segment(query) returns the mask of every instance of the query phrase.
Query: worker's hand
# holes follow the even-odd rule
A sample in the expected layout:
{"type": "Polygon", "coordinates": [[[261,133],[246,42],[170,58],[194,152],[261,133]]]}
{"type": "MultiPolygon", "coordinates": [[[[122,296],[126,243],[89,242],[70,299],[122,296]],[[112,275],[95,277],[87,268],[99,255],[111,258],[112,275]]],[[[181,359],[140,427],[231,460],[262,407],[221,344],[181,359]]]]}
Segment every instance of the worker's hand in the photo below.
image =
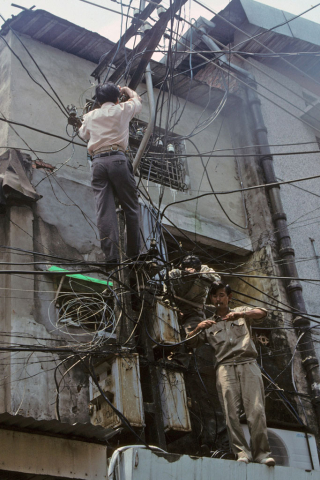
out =
{"type": "Polygon", "coordinates": [[[130,99],[132,96],[132,91],[129,87],[125,86],[124,87],[120,87],[120,93],[123,94],[127,95],[130,99]]]}
{"type": "Polygon", "coordinates": [[[74,115],[70,115],[68,118],[68,124],[73,126],[76,129],[80,129],[82,125],[81,119],[78,117],[74,115]]]}
{"type": "Polygon", "coordinates": [[[209,328],[216,323],[214,320],[205,320],[201,322],[200,322],[197,327],[197,330],[204,330],[209,328]]]}
{"type": "Polygon", "coordinates": [[[193,274],[194,273],[196,273],[196,269],[192,268],[185,268],[185,272],[193,274]]]}
{"type": "Polygon", "coordinates": [[[231,321],[236,320],[243,317],[244,315],[244,313],[242,312],[231,312],[226,315],[226,316],[221,319],[224,321],[231,321]]]}

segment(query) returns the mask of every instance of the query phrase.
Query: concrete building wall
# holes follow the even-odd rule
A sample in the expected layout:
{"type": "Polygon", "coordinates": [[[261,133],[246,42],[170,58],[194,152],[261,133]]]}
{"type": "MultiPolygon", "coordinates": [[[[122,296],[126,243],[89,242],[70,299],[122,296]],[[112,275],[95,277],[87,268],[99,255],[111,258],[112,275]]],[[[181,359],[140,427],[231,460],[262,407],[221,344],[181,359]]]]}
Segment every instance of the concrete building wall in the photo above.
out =
{"type": "MultiPolygon", "coordinates": [[[[72,103],[79,107],[83,106],[86,98],[91,98],[93,92],[90,74],[94,68],[94,64],[23,36],[23,40],[65,105],[72,103]]],[[[12,100],[10,105],[11,119],[65,137],[66,119],[58,107],[39,86],[30,79],[16,58],[12,58],[11,79],[12,100]]],[[[224,248],[243,237],[243,230],[231,223],[218,205],[213,195],[194,202],[190,202],[168,210],[168,214],[172,221],[181,228],[205,237],[216,238],[224,248]]],[[[61,168],[56,174],[56,178],[64,178],[83,185],[90,185],[90,177],[85,148],[76,146],[73,154],[72,145],[53,155],[41,153],[37,155],[44,161],[61,168]]],[[[222,159],[214,158],[209,160],[204,156],[204,163],[208,162],[207,169],[214,190],[232,190],[240,187],[235,159],[231,157],[222,159]]],[[[205,174],[204,176],[200,158],[189,157],[187,161],[190,181],[187,193],[173,192],[166,187],[162,205],[212,191],[205,174]]],[[[216,142],[215,148],[228,148],[231,139],[226,120],[221,115],[211,126],[193,138],[202,151],[211,151],[216,142]]],[[[17,126],[17,131],[34,150],[44,151],[53,151],[66,146],[65,142],[17,126]]],[[[181,119],[174,131],[177,135],[188,135],[199,121],[204,119],[211,111],[203,113],[203,108],[188,101],[181,119]]],[[[221,203],[232,219],[242,227],[245,223],[245,214],[240,192],[220,198],[221,203]]],[[[10,32],[7,36],[14,50],[23,60],[32,77],[53,94],[41,75],[16,38],[10,32]]],[[[8,139],[14,146],[26,147],[23,141],[11,130],[8,139]]],[[[158,186],[150,182],[149,189],[152,199],[157,200],[159,192],[158,186]]],[[[148,104],[145,94],[143,112],[137,117],[148,122],[148,104]]],[[[186,154],[196,153],[196,148],[186,140],[186,154]]],[[[42,188],[49,188],[48,181],[44,179],[42,188]]],[[[167,107],[165,102],[162,118],[166,117],[167,107]]],[[[139,93],[145,91],[145,86],[140,84],[139,93]]],[[[95,216],[93,212],[89,217],[95,224],[95,216]]],[[[179,101],[174,99],[172,109],[179,101]]],[[[74,237],[72,229],[68,228],[70,234],[74,237]]],[[[250,251],[250,242],[247,237],[247,242],[250,251]]],[[[159,92],[155,89],[156,98],[159,92]]],[[[185,100],[179,99],[182,105],[185,100]]],[[[38,205],[42,209],[41,200],[38,205]]],[[[75,203],[75,197],[70,196],[75,203]]]]}
{"type": "MultiPolygon", "coordinates": [[[[279,146],[270,147],[273,153],[305,151],[302,155],[274,155],[274,167],[278,180],[289,180],[312,176],[320,175],[319,153],[308,154],[308,152],[319,149],[315,139],[320,133],[302,122],[300,118],[302,112],[295,107],[306,110],[305,101],[278,84],[275,79],[295,92],[301,97],[304,89],[293,81],[268,67],[258,64],[260,68],[273,77],[274,81],[268,79],[254,68],[250,69],[260,84],[267,85],[270,90],[277,93],[281,98],[266,91],[262,86],[258,85],[258,92],[268,97],[267,99],[260,97],[264,119],[268,130],[270,145],[297,144],[290,146],[279,146]],[[290,101],[294,106],[288,104],[286,100],[290,101]],[[285,112],[282,108],[286,110],[291,113],[285,112]]],[[[319,278],[320,272],[318,263],[312,245],[311,239],[314,239],[314,245],[318,251],[320,247],[319,216],[319,178],[294,184],[281,186],[281,194],[285,213],[287,214],[289,230],[296,255],[296,260],[298,272],[301,278],[319,278]]],[[[319,315],[318,300],[318,282],[303,282],[303,292],[309,314],[319,315]]]]}
{"type": "MultiPolygon", "coordinates": [[[[32,148],[41,152],[55,151],[54,154],[30,152],[33,160],[38,156],[41,160],[60,168],[53,176],[42,170],[33,170],[32,184],[43,197],[32,209],[14,208],[3,222],[3,242],[11,242],[15,246],[37,252],[73,259],[103,260],[98,237],[92,192],[90,185],[90,173],[85,147],[76,146],[57,151],[66,146],[64,142],[21,127],[15,128],[32,148]]],[[[277,272],[277,265],[273,266],[274,258],[272,224],[265,193],[261,191],[246,193],[243,199],[240,192],[219,197],[226,212],[234,223],[230,222],[212,194],[199,200],[170,207],[167,211],[174,234],[176,226],[189,233],[191,239],[241,255],[248,254],[254,249],[257,253],[247,264],[255,273],[277,272]]],[[[49,346],[66,343],[69,338],[54,327],[56,311],[53,306],[52,324],[48,316],[58,285],[48,277],[35,276],[35,280],[28,279],[28,289],[23,278],[8,275],[3,287],[16,290],[18,299],[7,298],[3,313],[5,318],[3,333],[14,331],[25,336],[26,328],[32,338],[22,340],[27,344],[34,341],[32,337],[44,338],[49,346]],[[24,294],[27,289],[27,308],[24,308],[24,294]]],[[[17,60],[6,49],[1,52],[10,74],[4,77],[4,85],[1,91],[1,102],[8,98],[7,109],[10,119],[65,137],[66,118],[52,100],[30,78],[17,60]]],[[[5,402],[0,406],[3,410],[52,419],[55,415],[56,389],[53,376],[60,359],[56,357],[54,361],[39,355],[30,357],[23,354],[12,385],[3,384],[5,402]]],[[[81,108],[81,99],[91,98],[90,74],[96,65],[28,38],[22,38],[65,105],[72,103],[81,108]]],[[[249,122],[240,102],[234,112],[227,111],[194,139],[200,151],[241,147],[252,144],[249,122]]],[[[251,157],[239,160],[239,166],[233,156],[208,159],[207,170],[214,190],[240,190],[240,174],[245,186],[258,185],[262,178],[258,163],[251,157]]],[[[89,422],[87,380],[78,365],[63,379],[60,406],[60,418],[73,422],[89,422]]],[[[200,160],[190,156],[187,161],[191,187],[184,193],[165,188],[161,207],[175,201],[183,200],[212,191],[200,160]]],[[[186,106],[184,113],[174,133],[183,136],[188,135],[201,116],[204,109],[190,102],[186,106]]],[[[25,63],[32,76],[43,85],[47,85],[18,41],[9,33],[7,37],[10,44],[25,63]]],[[[26,146],[11,129],[7,129],[3,144],[21,148],[26,146]]],[[[280,334],[274,335],[273,348],[288,347],[294,340],[280,334]]],[[[285,294],[281,285],[262,285],[269,294],[276,294],[285,301],[285,294]]],[[[143,182],[157,206],[159,197],[159,185],[143,182]]],[[[12,361],[8,361],[5,374],[10,379],[15,358],[12,354],[12,361]]],[[[148,106],[146,101],[139,119],[148,122],[148,106]]],[[[6,253],[5,258],[12,262],[22,260],[15,253],[6,253]]],[[[196,148],[186,140],[186,153],[196,155],[196,148]]],[[[263,106],[267,124],[271,122],[273,113],[263,106]]],[[[288,318],[275,315],[271,319],[280,324],[288,318]]],[[[282,357],[276,366],[279,370],[283,368],[286,358],[282,357]]],[[[71,365],[67,363],[63,367],[62,376],[71,365]]],[[[145,85],[139,85],[139,93],[145,92],[145,85]]],[[[256,291],[248,287],[246,291],[256,296],[256,291]]],[[[306,388],[302,378],[302,390],[306,388]]],[[[270,412],[275,407],[271,403],[270,412]]],[[[275,137],[278,130],[274,127],[275,137]]]]}
{"type": "MultiPolygon", "coordinates": [[[[21,138],[5,123],[0,147],[32,148],[31,160],[39,159],[60,169],[52,177],[49,171],[32,169],[32,183],[42,198],[32,207],[13,207],[2,220],[2,244],[65,258],[93,261],[102,260],[90,180],[90,171],[85,147],[68,145],[61,140],[18,126],[14,128],[21,138]]],[[[9,31],[6,38],[11,47],[22,60],[29,74],[5,46],[1,51],[1,82],[0,99],[5,115],[11,120],[67,138],[66,129],[67,119],[55,103],[30,77],[54,94],[16,37],[9,31]]],[[[8,275],[0,278],[2,288],[17,292],[12,296],[1,290],[4,298],[2,332],[15,332],[17,343],[20,336],[24,345],[34,344],[34,338],[51,347],[67,343],[71,339],[54,326],[57,316],[54,300],[59,279],[38,275],[27,277],[8,275]]],[[[5,411],[46,419],[55,418],[56,390],[53,372],[58,371],[59,380],[75,359],[56,370],[63,357],[25,352],[9,356],[3,367],[5,378],[11,378],[13,382],[4,382],[0,387],[3,393],[0,408],[5,411]]],[[[65,105],[72,103],[80,108],[92,95],[91,74],[94,64],[21,35],[23,41],[65,105]]],[[[190,202],[168,210],[168,215],[174,224],[193,234],[195,239],[206,238],[209,243],[214,239],[227,249],[244,241],[245,247],[240,253],[251,251],[250,239],[246,231],[231,224],[218,206],[213,195],[195,202],[190,202]]],[[[61,384],[60,405],[60,419],[75,422],[89,422],[87,378],[77,365],[70,375],[64,376],[61,384]]],[[[208,172],[215,190],[238,189],[240,185],[235,159],[215,159],[208,161],[208,172]]],[[[191,157],[187,159],[190,178],[190,189],[185,193],[173,192],[165,188],[162,206],[174,201],[188,198],[211,190],[199,159],[191,157]]],[[[216,141],[216,148],[227,148],[230,144],[231,134],[226,120],[220,118],[195,138],[196,143],[202,151],[210,151],[216,141]]],[[[203,109],[189,102],[174,134],[185,135],[190,132],[203,113],[203,109]]],[[[240,193],[221,198],[221,202],[231,218],[242,226],[245,221],[244,208],[240,193]]],[[[9,250],[4,252],[2,258],[14,263],[22,262],[21,255],[9,250]]],[[[158,200],[159,187],[151,183],[148,187],[152,199],[158,200]]],[[[27,255],[22,257],[24,263],[44,260],[39,256],[27,255]]],[[[140,119],[148,122],[148,106],[146,101],[140,119]]],[[[187,142],[186,153],[195,153],[195,148],[187,142]]],[[[140,85],[139,92],[145,91],[145,85],[140,85]]],[[[34,267],[30,265],[24,268],[32,271],[34,267]]]]}

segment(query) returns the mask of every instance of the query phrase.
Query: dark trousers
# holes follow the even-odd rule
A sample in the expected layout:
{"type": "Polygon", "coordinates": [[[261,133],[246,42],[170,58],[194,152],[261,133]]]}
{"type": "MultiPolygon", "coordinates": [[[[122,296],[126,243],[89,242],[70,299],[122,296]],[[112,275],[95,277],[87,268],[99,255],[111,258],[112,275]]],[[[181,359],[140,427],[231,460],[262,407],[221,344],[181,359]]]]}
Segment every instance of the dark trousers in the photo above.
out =
{"type": "Polygon", "coordinates": [[[127,254],[129,257],[138,255],[140,251],[140,209],[138,199],[137,188],[134,177],[131,163],[124,154],[118,154],[94,159],[92,166],[92,185],[95,198],[97,217],[97,224],[100,236],[101,246],[107,260],[119,259],[119,235],[115,200],[116,195],[125,214],[127,233],[127,254]]]}

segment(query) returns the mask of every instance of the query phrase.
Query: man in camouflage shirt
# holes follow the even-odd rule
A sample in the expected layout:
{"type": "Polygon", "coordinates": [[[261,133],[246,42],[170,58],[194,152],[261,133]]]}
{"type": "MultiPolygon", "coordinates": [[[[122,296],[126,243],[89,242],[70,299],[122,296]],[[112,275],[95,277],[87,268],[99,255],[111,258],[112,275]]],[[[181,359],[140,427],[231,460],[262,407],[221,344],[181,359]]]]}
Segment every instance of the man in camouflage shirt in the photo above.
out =
{"type": "Polygon", "coordinates": [[[237,456],[238,461],[246,463],[252,461],[274,467],[275,461],[270,456],[270,449],[267,436],[267,429],[264,405],[264,389],[261,373],[256,361],[257,352],[251,336],[251,321],[265,318],[268,312],[262,308],[238,307],[230,310],[229,305],[232,294],[229,286],[218,282],[212,285],[210,293],[210,299],[216,309],[214,315],[209,319],[199,322],[196,328],[187,327],[187,337],[193,337],[188,341],[188,345],[195,348],[207,342],[214,350],[217,363],[216,368],[216,382],[220,402],[224,412],[230,443],[233,451],[237,456]],[[251,450],[249,447],[240,423],[240,415],[241,403],[244,408],[251,437],[251,450]]]}
{"type": "Polygon", "coordinates": [[[220,276],[212,269],[206,265],[202,265],[200,260],[197,256],[191,255],[184,257],[179,268],[170,270],[169,275],[175,298],[175,302],[180,311],[179,323],[185,326],[195,326],[205,318],[204,309],[208,294],[213,282],[220,281],[220,276]]]}

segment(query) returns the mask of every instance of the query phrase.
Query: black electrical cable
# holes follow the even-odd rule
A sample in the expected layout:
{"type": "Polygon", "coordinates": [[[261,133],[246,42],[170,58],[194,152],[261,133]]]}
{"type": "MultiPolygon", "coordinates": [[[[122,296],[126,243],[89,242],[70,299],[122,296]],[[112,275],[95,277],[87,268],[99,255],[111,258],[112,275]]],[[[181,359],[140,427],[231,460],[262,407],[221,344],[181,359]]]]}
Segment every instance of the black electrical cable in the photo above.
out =
{"type": "Polygon", "coordinates": [[[297,182],[320,178],[320,175],[316,175],[314,176],[301,178],[299,179],[290,180],[282,182],[277,182],[265,184],[249,187],[245,187],[241,189],[237,189],[225,191],[221,191],[211,192],[203,194],[190,198],[170,203],[166,205],[162,212],[161,217],[163,217],[166,209],[173,205],[184,203],[191,201],[208,196],[215,195],[222,195],[241,192],[248,191],[260,188],[271,188],[275,186],[283,185],[284,184],[297,183],[297,182]]]}
{"type": "MultiPolygon", "coordinates": [[[[193,0],[197,3],[202,6],[209,11],[222,20],[230,25],[235,29],[243,34],[248,37],[248,40],[252,40],[259,45],[273,53],[277,53],[252,36],[245,31],[238,27],[233,23],[229,21],[224,17],[218,13],[215,12],[211,9],[205,5],[203,4],[198,0],[193,0]]],[[[304,71],[299,68],[295,65],[289,62],[284,59],[281,59],[292,68],[293,68],[298,71],[318,85],[320,85],[320,83],[314,78],[309,75],[304,71]]],[[[287,24],[288,23],[294,18],[287,20],[287,24]]]]}
{"type": "Polygon", "coordinates": [[[210,186],[213,193],[219,205],[223,212],[231,223],[242,229],[246,229],[246,227],[242,227],[244,226],[238,224],[232,220],[224,208],[221,202],[218,197],[215,193],[214,189],[209,176],[206,166],[204,163],[202,156],[199,151],[199,150],[194,142],[189,138],[186,140],[193,144],[193,146],[196,150],[200,158],[210,186]]]}
{"type": "Polygon", "coordinates": [[[16,34],[15,30],[9,25],[9,28],[21,44],[34,63],[41,74],[53,92],[59,102],[65,111],[67,112],[67,110],[59,96],[53,87],[44,73],[29,50],[26,46],[22,41],[20,37],[16,34]]]}
{"type": "Polygon", "coordinates": [[[65,116],[68,117],[67,113],[62,109],[60,105],[54,97],[36,80],[34,78],[24,64],[20,58],[14,51],[4,37],[0,34],[0,37],[4,42],[12,53],[17,59],[19,61],[23,68],[34,83],[38,85],[54,102],[65,116]]]}
{"type": "MultiPolygon", "coordinates": [[[[31,130],[40,133],[56,138],[63,140],[69,143],[70,145],[70,139],[65,138],[61,136],[50,133],[30,126],[25,124],[6,119],[0,117],[0,121],[3,121],[10,124],[20,126],[31,130]]],[[[87,145],[83,143],[73,142],[74,144],[75,145],[87,148],[87,145]]]]}

